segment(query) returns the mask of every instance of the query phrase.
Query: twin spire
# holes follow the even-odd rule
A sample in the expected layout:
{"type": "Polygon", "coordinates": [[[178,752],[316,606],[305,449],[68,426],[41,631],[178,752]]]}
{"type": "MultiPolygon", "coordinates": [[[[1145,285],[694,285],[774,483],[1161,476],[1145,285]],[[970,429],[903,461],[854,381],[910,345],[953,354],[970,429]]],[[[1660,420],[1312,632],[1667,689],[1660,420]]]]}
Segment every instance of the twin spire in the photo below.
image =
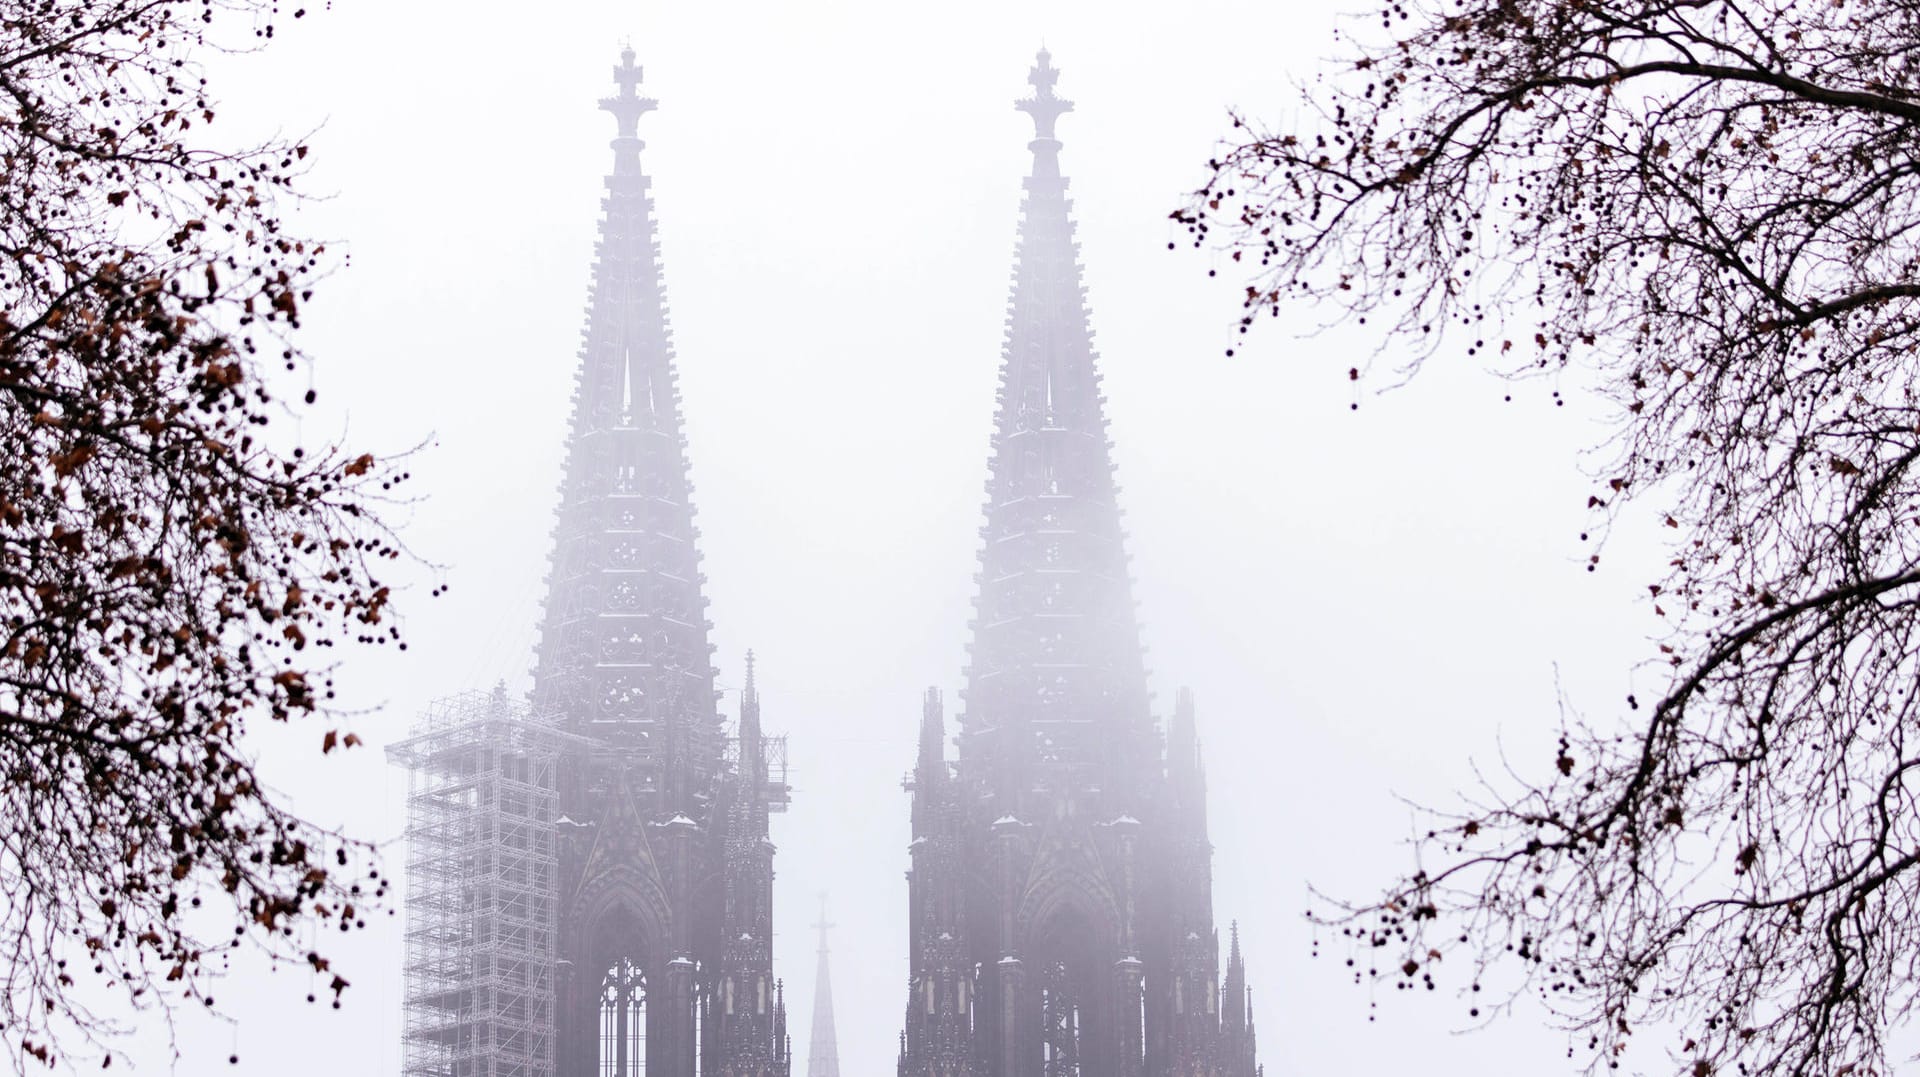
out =
{"type": "MultiPolygon", "coordinates": [[[[1048,804],[1073,803],[1104,823],[1153,819],[1154,791],[1166,765],[1148,696],[1096,360],[1056,128],[1073,104],[1055,93],[1059,72],[1043,48],[1029,74],[1031,93],[1014,105],[1034,123],[994,433],[976,621],[960,727],[960,770],[947,770],[944,719],[937,694],[927,700],[915,829],[951,818],[954,838],[969,817],[947,789],[986,792],[985,818],[1045,819],[1048,804]]],[[[599,103],[618,123],[562,496],[535,688],[536,701],[603,746],[626,788],[649,790],[649,811],[676,821],[699,819],[725,836],[729,917],[718,937],[754,942],[708,958],[747,997],[764,1007],[770,973],[771,847],[765,841],[769,778],[760,746],[759,697],[751,654],[742,695],[738,773],[728,766],[717,710],[679,398],[638,122],[658,104],[639,93],[644,73],[627,47],[612,72],[619,91],[599,103]],[[726,797],[711,798],[719,778],[733,783],[726,797]]],[[[771,1031],[754,1024],[723,1050],[755,1077],[787,1077],[784,1015],[776,988],[771,1031]]],[[[838,1077],[823,908],[818,990],[808,1077],[838,1077]]],[[[973,1014],[976,967],[996,970],[998,952],[976,961],[952,934],[925,939],[931,957],[962,959],[942,1012],[973,1014]]],[[[953,865],[936,864],[932,850],[916,853],[916,872],[963,868],[965,849],[956,845],[953,865]]],[[[679,914],[695,920],[715,913],[676,899],[679,914]]],[[[687,1026],[658,1048],[682,1051],[687,1026]]],[[[1236,936],[1229,981],[1240,971],[1236,936]]],[[[1201,938],[1212,938],[1210,901],[1201,938]]]]}
{"type": "Polygon", "coordinates": [[[1073,105],[1055,92],[1059,73],[1043,48],[1029,74],[1031,93],[1013,106],[1034,121],[1032,172],[1026,179],[998,391],[975,622],[960,735],[961,768],[990,775],[1001,801],[994,811],[1028,817],[1030,791],[1042,788],[1106,802],[1109,817],[1133,813],[1127,775],[1137,773],[1158,751],[1133,603],[1097,361],[1055,124],[1073,105]]]}

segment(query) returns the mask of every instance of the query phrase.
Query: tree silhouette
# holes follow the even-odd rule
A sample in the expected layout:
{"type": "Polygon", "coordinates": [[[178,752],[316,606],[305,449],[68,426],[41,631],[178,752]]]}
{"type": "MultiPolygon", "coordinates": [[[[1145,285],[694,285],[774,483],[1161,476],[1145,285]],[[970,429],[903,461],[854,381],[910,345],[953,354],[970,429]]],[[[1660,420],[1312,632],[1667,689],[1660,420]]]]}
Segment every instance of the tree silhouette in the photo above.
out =
{"type": "MultiPolygon", "coordinates": [[[[195,56],[220,43],[203,36],[219,26],[245,46],[271,37],[276,4],[252,0],[8,0],[0,5],[0,938],[0,1034],[18,1065],[101,1051],[112,1061],[113,996],[136,1007],[202,1001],[228,950],[248,936],[327,975],[327,959],[297,943],[296,927],[360,925],[363,905],[385,888],[362,850],[300,820],[262,786],[241,741],[248,722],[325,711],[332,649],[339,641],[398,640],[376,567],[398,551],[372,509],[401,474],[369,455],[300,447],[269,423],[304,406],[276,394],[304,365],[291,337],[324,253],[284,232],[280,215],[307,150],[291,143],[222,148],[210,135],[216,112],[195,56]]],[[[323,751],[357,742],[350,733],[315,731],[323,751]]]]}
{"type": "Polygon", "coordinates": [[[1497,369],[1597,386],[1616,420],[1607,464],[1587,497],[1598,537],[1629,504],[1671,528],[1671,564],[1648,589],[1672,633],[1659,646],[1672,675],[1660,699],[1626,701],[1616,721],[1571,724],[1537,777],[1436,822],[1414,871],[1372,901],[1328,910],[1362,949],[1385,948],[1403,985],[1424,986],[1450,972],[1476,992],[1516,973],[1578,1031],[1594,1067],[1615,1065],[1634,1028],[1669,1031],[1678,1073],[1862,1074],[1886,1072],[1886,1038],[1920,998],[1920,484],[1920,358],[1920,6],[1906,0],[1453,0],[1391,3],[1343,36],[1348,58],[1306,89],[1301,121],[1280,129],[1241,124],[1204,188],[1176,214],[1197,245],[1219,249],[1245,284],[1242,333],[1262,314],[1305,303],[1372,325],[1415,366],[1455,350],[1497,369]]]}

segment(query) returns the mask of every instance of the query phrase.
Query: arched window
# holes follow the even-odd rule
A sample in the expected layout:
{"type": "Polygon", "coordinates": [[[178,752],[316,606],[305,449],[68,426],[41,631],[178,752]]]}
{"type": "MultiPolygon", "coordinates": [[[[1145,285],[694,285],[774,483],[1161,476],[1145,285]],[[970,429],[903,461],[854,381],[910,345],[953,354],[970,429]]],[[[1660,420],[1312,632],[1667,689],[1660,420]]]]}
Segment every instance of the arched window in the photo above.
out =
{"type": "MultiPolygon", "coordinates": [[[[1108,1044],[1105,1040],[1129,1027],[1124,1024],[1109,1029],[1095,1026],[1114,1009],[1111,983],[1102,983],[1102,973],[1112,965],[1098,956],[1102,952],[1091,924],[1076,910],[1067,909],[1057,912],[1035,933],[1032,954],[1039,1022],[1039,1074],[1043,1077],[1105,1077],[1120,1057],[1119,1043],[1108,1044]]],[[[1127,1014],[1116,1014],[1124,1022],[1127,1014]]]]}
{"type": "Polygon", "coordinates": [[[646,1072],[647,987],[644,973],[640,967],[623,957],[608,969],[603,979],[600,1012],[600,1077],[643,1077],[646,1072]]]}
{"type": "Polygon", "coordinates": [[[1082,1002],[1070,969],[1065,961],[1053,961],[1042,969],[1041,990],[1043,1074],[1047,1077],[1081,1077],[1082,1002]]]}

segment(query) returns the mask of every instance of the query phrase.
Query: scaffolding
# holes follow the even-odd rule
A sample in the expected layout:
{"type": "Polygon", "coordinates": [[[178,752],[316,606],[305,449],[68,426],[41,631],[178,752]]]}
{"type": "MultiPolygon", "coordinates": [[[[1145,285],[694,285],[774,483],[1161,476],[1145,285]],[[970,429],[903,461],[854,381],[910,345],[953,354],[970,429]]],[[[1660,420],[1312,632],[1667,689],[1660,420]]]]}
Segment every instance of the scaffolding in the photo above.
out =
{"type": "Polygon", "coordinates": [[[500,688],[442,699],[427,708],[408,739],[387,749],[390,762],[409,769],[404,1055],[404,1077],[552,1077],[554,1070],[555,951],[557,872],[556,804],[559,758],[581,740],[541,720],[500,688]]]}
{"type": "MultiPolygon", "coordinates": [[[[792,789],[789,782],[788,741],[785,735],[761,736],[760,741],[764,780],[760,794],[770,813],[785,813],[790,806],[792,789]]],[[[742,763],[742,747],[737,731],[728,733],[724,741],[723,762],[726,768],[738,771],[742,763]]]]}

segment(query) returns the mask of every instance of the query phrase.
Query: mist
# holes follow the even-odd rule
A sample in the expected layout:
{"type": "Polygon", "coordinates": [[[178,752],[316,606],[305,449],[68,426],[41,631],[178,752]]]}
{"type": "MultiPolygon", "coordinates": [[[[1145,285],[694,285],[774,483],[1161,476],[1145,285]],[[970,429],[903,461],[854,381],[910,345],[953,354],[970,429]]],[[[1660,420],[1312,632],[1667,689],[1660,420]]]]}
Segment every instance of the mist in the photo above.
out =
{"type": "MultiPolygon", "coordinates": [[[[1304,915],[1319,892],[1364,900],[1409,863],[1415,803],[1446,805],[1552,742],[1564,707],[1607,707],[1630,691],[1653,624],[1634,566],[1652,555],[1629,528],[1598,573],[1584,572],[1582,452],[1605,434],[1590,410],[1466,367],[1435,363],[1403,386],[1348,381],[1348,368],[1396,369],[1365,330],[1297,309],[1239,339],[1237,288],[1167,215],[1197,186],[1234,110],[1283,116],[1332,44],[1337,13],[1312,6],[1201,3],[1172,12],[1088,4],[991,2],[945,11],[891,5],[339,4],[310,12],[261,54],[221,58],[215,69],[237,123],[310,135],[314,163],[298,227],[344,246],[349,262],[309,304],[307,335],[321,407],[303,432],[410,457],[416,499],[395,515],[414,554],[402,600],[408,650],[350,654],[336,676],[366,747],[321,759],[314,727],[273,730],[259,737],[264,770],[311,819],[384,842],[391,872],[403,865],[406,779],[382,754],[435,699],[502,683],[517,698],[529,690],[612,119],[595,107],[627,42],[661,108],[640,121],[671,318],[723,714],[733,717],[750,648],[765,728],[788,739],[792,807],[774,818],[774,970],[784,979],[797,1071],[808,1054],[819,895],[830,895],[837,1044],[844,1073],[890,1073],[906,1004],[909,794],[924,689],[944,690],[951,720],[965,662],[1013,248],[1033,126],[1011,107],[1043,42],[1075,107],[1058,126],[1101,372],[1155,716],[1165,721],[1181,686],[1194,690],[1208,787],[1215,920],[1239,923],[1264,1066],[1273,1077],[1414,1068],[1433,1074],[1572,1072],[1563,1039],[1530,1008],[1480,1029],[1461,999],[1376,989],[1304,915]]],[[[372,929],[333,942],[334,964],[352,983],[338,1012],[306,1004],[307,974],[237,958],[216,1019],[184,1018],[176,1045],[150,1027],[136,1046],[139,1072],[400,1073],[402,917],[384,912],[372,929]]]]}

